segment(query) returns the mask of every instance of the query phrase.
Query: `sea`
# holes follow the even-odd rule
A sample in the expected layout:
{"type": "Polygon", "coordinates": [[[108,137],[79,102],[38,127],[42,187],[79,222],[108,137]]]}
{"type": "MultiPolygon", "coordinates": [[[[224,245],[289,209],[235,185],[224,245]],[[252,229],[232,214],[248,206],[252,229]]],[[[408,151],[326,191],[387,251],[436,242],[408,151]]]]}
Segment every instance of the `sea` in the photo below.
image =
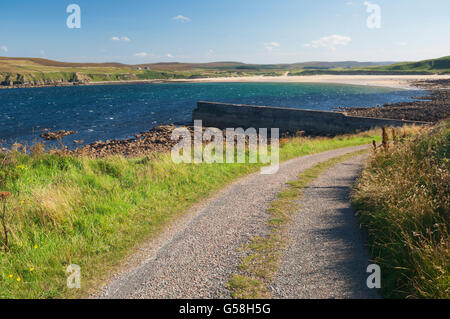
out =
{"type": "Polygon", "coordinates": [[[96,85],[82,86],[4,89],[0,89],[0,144],[5,148],[16,142],[24,143],[29,145],[41,141],[39,136],[43,130],[73,130],[79,133],[64,138],[63,142],[70,147],[75,139],[85,144],[100,140],[124,139],[162,124],[188,124],[192,122],[192,113],[198,101],[208,101],[319,110],[333,111],[340,107],[372,107],[381,106],[385,103],[393,103],[413,100],[415,96],[423,95],[423,91],[378,87],[336,84],[297,83],[183,83],[96,85]]]}

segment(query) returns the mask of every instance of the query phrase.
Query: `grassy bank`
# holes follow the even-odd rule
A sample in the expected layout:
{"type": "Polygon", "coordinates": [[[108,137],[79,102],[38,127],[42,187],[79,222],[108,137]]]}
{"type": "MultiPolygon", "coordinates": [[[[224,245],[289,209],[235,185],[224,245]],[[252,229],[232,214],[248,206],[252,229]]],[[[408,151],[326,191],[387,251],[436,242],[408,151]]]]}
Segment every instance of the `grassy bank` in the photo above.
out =
{"type": "Polygon", "coordinates": [[[450,298],[450,271],[449,267],[450,253],[449,237],[450,199],[449,161],[450,149],[450,122],[445,122],[432,129],[422,129],[417,131],[414,136],[391,145],[388,151],[379,150],[370,161],[359,182],[353,196],[353,200],[360,213],[362,225],[368,230],[370,248],[375,262],[381,266],[382,274],[382,291],[384,296],[394,298],[450,298]]]}
{"type": "MultiPolygon", "coordinates": [[[[0,191],[12,192],[7,202],[7,223],[9,230],[9,253],[0,252],[0,298],[47,298],[84,296],[89,289],[100,284],[117,264],[138,243],[157,234],[170,222],[194,203],[199,201],[238,177],[259,170],[259,164],[174,164],[167,154],[157,154],[141,158],[129,159],[121,157],[112,157],[105,159],[92,159],[84,157],[72,157],[48,154],[37,151],[30,155],[18,153],[0,155],[0,191]],[[65,269],[70,264],[79,264],[82,270],[82,290],[67,290],[65,269]]],[[[343,147],[370,143],[374,139],[378,139],[376,131],[354,135],[331,138],[297,138],[281,141],[280,154],[281,160],[343,147]]],[[[3,231],[0,231],[0,247],[3,248],[4,240],[3,231]]]]}

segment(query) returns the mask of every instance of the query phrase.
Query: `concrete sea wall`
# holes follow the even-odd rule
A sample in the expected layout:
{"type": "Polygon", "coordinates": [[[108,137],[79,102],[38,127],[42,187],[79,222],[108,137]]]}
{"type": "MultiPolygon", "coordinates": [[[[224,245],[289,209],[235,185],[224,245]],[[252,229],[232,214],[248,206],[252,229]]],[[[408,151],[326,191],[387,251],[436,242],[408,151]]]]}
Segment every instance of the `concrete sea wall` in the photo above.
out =
{"type": "Polygon", "coordinates": [[[406,124],[429,124],[422,122],[348,116],[339,112],[305,110],[284,108],[221,103],[211,102],[198,102],[197,107],[193,112],[193,120],[203,120],[203,127],[216,127],[221,129],[228,128],[236,128],[240,127],[245,128],[251,127],[258,128],[280,128],[280,131],[284,131],[295,132],[300,130],[312,135],[332,135],[349,133],[353,133],[359,130],[361,131],[383,126],[402,126],[406,124]]]}

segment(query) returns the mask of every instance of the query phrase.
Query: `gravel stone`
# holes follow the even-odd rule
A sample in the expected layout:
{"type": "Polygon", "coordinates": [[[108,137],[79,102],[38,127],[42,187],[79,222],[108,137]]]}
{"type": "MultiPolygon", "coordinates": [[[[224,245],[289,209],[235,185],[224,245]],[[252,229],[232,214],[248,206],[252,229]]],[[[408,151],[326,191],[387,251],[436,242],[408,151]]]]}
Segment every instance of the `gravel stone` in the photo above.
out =
{"type": "Polygon", "coordinates": [[[368,155],[362,155],[340,164],[322,174],[309,186],[305,190],[299,211],[288,231],[290,241],[286,249],[280,269],[272,285],[274,298],[286,299],[319,299],[378,298],[376,290],[367,288],[366,279],[370,274],[366,273],[367,267],[370,263],[364,236],[358,222],[358,218],[352,208],[349,199],[351,188],[363,167],[363,163],[368,155]]]}

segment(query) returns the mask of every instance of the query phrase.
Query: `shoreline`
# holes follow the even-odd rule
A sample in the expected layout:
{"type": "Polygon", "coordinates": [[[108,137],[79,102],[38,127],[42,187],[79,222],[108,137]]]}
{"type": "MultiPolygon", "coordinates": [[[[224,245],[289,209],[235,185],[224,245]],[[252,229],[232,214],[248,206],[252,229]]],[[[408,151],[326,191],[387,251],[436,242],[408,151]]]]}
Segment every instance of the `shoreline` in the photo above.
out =
{"type": "Polygon", "coordinates": [[[262,76],[236,77],[201,78],[197,79],[180,79],[158,80],[135,80],[113,81],[105,81],[78,83],[63,83],[31,86],[27,85],[20,85],[8,87],[0,85],[0,89],[35,88],[48,87],[94,86],[97,85],[114,85],[137,84],[154,84],[177,83],[242,83],[246,82],[251,83],[313,83],[336,84],[370,86],[392,88],[408,90],[423,90],[414,85],[414,82],[423,81],[450,80],[450,75],[352,75],[316,75],[290,76],[286,74],[281,76],[262,76]]]}
{"type": "Polygon", "coordinates": [[[190,80],[171,80],[167,82],[207,83],[216,83],[239,82],[262,83],[272,82],[273,83],[315,83],[338,84],[370,86],[394,88],[410,90],[423,90],[423,88],[418,87],[413,83],[420,81],[450,80],[450,75],[318,75],[296,76],[282,75],[284,76],[259,76],[247,77],[225,78],[194,79],[190,80]]]}
{"type": "MultiPolygon", "coordinates": [[[[408,120],[428,122],[437,122],[443,119],[450,117],[450,79],[436,81],[419,81],[410,83],[414,88],[426,91],[428,94],[416,98],[416,100],[409,102],[402,102],[391,104],[385,104],[381,107],[363,108],[354,107],[342,108],[337,111],[347,115],[374,118],[384,118],[402,120],[408,120]]],[[[121,140],[116,139],[111,141],[104,142],[100,141],[88,144],[74,151],[75,154],[87,154],[94,157],[105,157],[109,155],[115,155],[119,154],[127,156],[132,156],[141,155],[150,152],[160,152],[169,151],[174,144],[170,138],[172,131],[177,127],[171,123],[170,125],[161,125],[136,135],[132,138],[121,140]]],[[[193,135],[193,129],[190,125],[185,125],[191,132],[193,135]]],[[[285,137],[296,135],[294,134],[282,136],[285,137]]]]}
{"type": "MultiPolygon", "coordinates": [[[[416,97],[414,101],[391,104],[385,104],[381,107],[363,108],[354,107],[342,108],[336,108],[336,112],[341,112],[347,115],[374,118],[383,118],[429,122],[436,122],[442,119],[450,117],[450,75],[449,79],[441,80],[420,80],[416,78],[413,82],[409,77],[408,80],[408,85],[416,90],[422,90],[426,94],[416,97]]],[[[121,154],[127,156],[143,155],[154,152],[164,152],[170,150],[173,144],[170,139],[171,134],[176,125],[172,124],[167,124],[154,127],[146,131],[135,134],[130,138],[108,140],[104,142],[100,140],[77,147],[69,151],[71,154],[80,155],[84,154],[95,157],[105,157],[110,155],[121,154]]],[[[189,128],[189,124],[180,125],[185,126],[189,128]]]]}
{"type": "Polygon", "coordinates": [[[391,104],[387,103],[380,107],[371,107],[367,108],[357,107],[342,107],[337,109],[348,116],[357,116],[375,118],[386,118],[400,120],[406,120],[430,122],[438,122],[450,118],[450,79],[433,80],[411,82],[411,84],[418,88],[427,92],[427,94],[415,97],[414,101],[393,103],[391,104]]]}

